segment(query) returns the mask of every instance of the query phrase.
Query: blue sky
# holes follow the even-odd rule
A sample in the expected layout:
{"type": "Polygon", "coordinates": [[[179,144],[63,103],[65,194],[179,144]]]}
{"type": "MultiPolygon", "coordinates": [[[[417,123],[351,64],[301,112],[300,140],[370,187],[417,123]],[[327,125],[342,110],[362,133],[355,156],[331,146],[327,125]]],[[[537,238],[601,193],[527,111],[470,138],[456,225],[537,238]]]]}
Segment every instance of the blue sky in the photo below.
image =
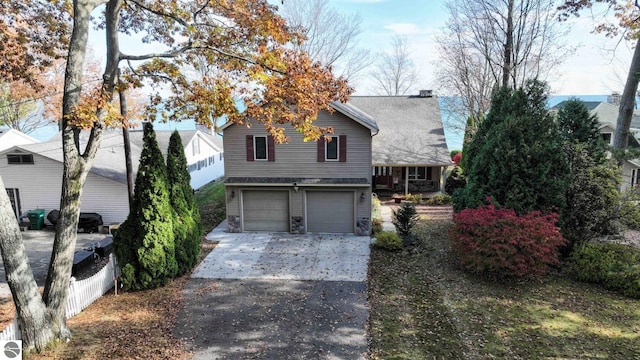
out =
{"type": "MultiPolygon", "coordinates": [[[[419,88],[434,89],[438,94],[438,86],[433,77],[434,70],[437,65],[437,55],[433,40],[434,35],[443,28],[446,22],[445,0],[418,1],[414,0],[328,0],[331,6],[346,14],[358,13],[363,18],[361,40],[361,45],[375,52],[384,51],[395,34],[405,36],[410,44],[414,63],[418,67],[421,79],[419,88]]],[[[600,95],[622,90],[631,57],[631,44],[624,42],[618,44],[618,39],[608,39],[603,35],[591,33],[593,26],[593,18],[587,13],[576,19],[572,19],[564,25],[571,29],[566,43],[578,46],[575,52],[559,69],[559,76],[549,81],[553,95],[600,95]]],[[[371,84],[360,80],[356,85],[357,93],[364,95],[371,94],[371,84]]]]}

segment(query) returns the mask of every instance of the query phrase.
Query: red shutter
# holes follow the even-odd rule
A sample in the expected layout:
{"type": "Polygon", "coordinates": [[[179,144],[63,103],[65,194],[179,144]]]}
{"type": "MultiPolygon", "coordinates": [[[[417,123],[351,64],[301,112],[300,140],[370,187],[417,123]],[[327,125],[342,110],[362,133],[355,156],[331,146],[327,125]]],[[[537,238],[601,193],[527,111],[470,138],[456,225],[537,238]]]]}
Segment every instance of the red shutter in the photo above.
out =
{"type": "Polygon", "coordinates": [[[317,140],[317,162],[324,162],[325,160],[325,151],[326,141],[324,135],[317,140]]]}
{"type": "Polygon", "coordinates": [[[254,161],[254,148],[253,135],[246,135],[246,157],[247,161],[254,161]]]}
{"type": "Polygon", "coordinates": [[[268,156],[267,154],[268,161],[275,161],[275,144],[273,136],[269,135],[268,137],[267,135],[267,140],[268,156]]]}
{"type": "Polygon", "coordinates": [[[340,135],[339,138],[339,162],[346,162],[347,156],[347,136],[345,135],[340,135]]]}

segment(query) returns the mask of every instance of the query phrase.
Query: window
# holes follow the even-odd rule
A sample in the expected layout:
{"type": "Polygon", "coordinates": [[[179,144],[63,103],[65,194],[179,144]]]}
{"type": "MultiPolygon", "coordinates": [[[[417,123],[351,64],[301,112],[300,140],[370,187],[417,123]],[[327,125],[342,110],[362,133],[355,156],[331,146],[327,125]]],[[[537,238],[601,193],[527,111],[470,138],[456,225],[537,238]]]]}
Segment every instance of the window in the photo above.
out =
{"type": "Polygon", "coordinates": [[[605,144],[610,145],[611,145],[612,133],[602,133],[601,136],[602,139],[605,144]]]}
{"type": "Polygon", "coordinates": [[[254,159],[257,160],[267,160],[267,141],[266,136],[255,136],[254,139],[254,152],[255,150],[254,159]]]}
{"type": "Polygon", "coordinates": [[[339,153],[339,138],[335,136],[332,137],[330,137],[330,142],[329,140],[326,144],[326,150],[325,159],[328,161],[338,161],[339,157],[338,155],[339,153]]]}
{"type": "Polygon", "coordinates": [[[412,180],[416,181],[419,180],[431,180],[432,176],[432,168],[430,167],[409,167],[408,179],[411,181],[412,180]]]}
{"type": "Polygon", "coordinates": [[[194,156],[200,154],[200,138],[196,136],[194,140],[192,142],[192,152],[194,156]]]}
{"type": "Polygon", "coordinates": [[[219,160],[222,160],[223,158],[223,154],[221,151],[219,154],[219,160]]]}
{"type": "Polygon", "coordinates": [[[34,164],[33,154],[7,154],[7,158],[8,164],[34,164]]]}

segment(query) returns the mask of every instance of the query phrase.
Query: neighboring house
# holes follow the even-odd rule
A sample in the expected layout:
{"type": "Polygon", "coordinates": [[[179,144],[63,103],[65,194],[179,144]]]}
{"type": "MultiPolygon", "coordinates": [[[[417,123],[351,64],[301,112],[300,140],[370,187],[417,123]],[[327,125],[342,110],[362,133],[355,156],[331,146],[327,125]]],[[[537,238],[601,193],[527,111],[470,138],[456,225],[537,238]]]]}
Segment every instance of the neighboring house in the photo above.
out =
{"type": "Polygon", "coordinates": [[[386,193],[412,193],[443,192],[447,166],[453,166],[445,138],[440,108],[437,97],[432,95],[431,90],[422,90],[418,96],[355,96],[350,98],[349,102],[374,118],[379,126],[379,134],[373,138],[373,151],[372,172],[374,191],[386,193]]]}
{"type": "Polygon", "coordinates": [[[303,233],[354,233],[358,235],[369,235],[371,226],[371,158],[372,138],[378,131],[378,126],[372,117],[349,104],[331,103],[336,112],[321,111],[313,124],[324,127],[329,126],[334,129],[330,143],[322,139],[316,142],[304,142],[302,135],[286,124],[285,133],[289,138],[289,143],[276,144],[261,124],[251,120],[251,127],[228,123],[222,126],[225,157],[226,212],[229,232],[259,231],[303,233]]]}
{"type": "MultiPolygon", "coordinates": [[[[14,209],[17,216],[31,209],[43,209],[47,212],[59,208],[61,188],[63,159],[60,133],[48,142],[13,146],[0,152],[0,172],[14,209]]],[[[119,223],[125,220],[129,212],[123,139],[121,131],[109,131],[104,135],[93,166],[88,175],[83,190],[81,206],[81,212],[96,212],[102,216],[105,223],[119,223]]],[[[224,167],[222,149],[215,138],[199,131],[180,131],[188,163],[189,171],[192,177],[191,184],[195,189],[223,175],[224,167]]],[[[130,131],[131,154],[134,176],[135,177],[143,144],[141,131],[130,131]]],[[[172,131],[156,131],[156,136],[163,155],[166,159],[169,140],[172,131]]]]}
{"type": "MultiPolygon", "coordinates": [[[[588,101],[583,102],[591,114],[598,116],[600,134],[604,143],[612,146],[616,128],[618,115],[618,106],[607,102],[588,101]]],[[[630,186],[634,186],[640,183],[640,159],[633,159],[629,160],[625,160],[622,165],[622,176],[620,189],[623,191],[630,186]]],[[[640,148],[640,143],[636,137],[640,132],[640,111],[636,110],[633,115],[630,130],[633,135],[629,135],[628,142],[629,148],[640,148]]],[[[563,101],[551,108],[551,112],[556,112],[563,107],[566,101],[563,101]]]]}
{"type": "Polygon", "coordinates": [[[5,128],[0,130],[0,151],[10,148],[14,146],[29,144],[38,143],[39,141],[19,131],[14,129],[5,128]]]}

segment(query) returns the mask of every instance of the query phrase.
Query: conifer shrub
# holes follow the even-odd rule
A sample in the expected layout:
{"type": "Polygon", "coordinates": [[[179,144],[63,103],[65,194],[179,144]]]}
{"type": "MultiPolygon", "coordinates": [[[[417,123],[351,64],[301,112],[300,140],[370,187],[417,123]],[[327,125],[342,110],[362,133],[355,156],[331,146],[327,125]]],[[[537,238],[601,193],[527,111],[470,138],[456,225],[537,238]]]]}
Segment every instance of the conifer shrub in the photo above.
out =
{"type": "Polygon", "coordinates": [[[393,232],[388,231],[384,231],[377,234],[375,240],[372,245],[375,248],[382,249],[390,251],[394,251],[401,250],[403,246],[403,242],[400,236],[393,232]]]}
{"type": "Polygon", "coordinates": [[[475,209],[466,209],[454,215],[454,223],[450,231],[449,235],[453,250],[457,254],[462,265],[466,270],[478,273],[485,273],[507,277],[520,277],[543,274],[547,272],[549,267],[559,264],[559,247],[566,243],[557,225],[558,215],[554,213],[543,214],[539,211],[533,211],[518,216],[513,209],[498,209],[491,203],[475,209]]]}
{"type": "Polygon", "coordinates": [[[446,180],[445,187],[445,193],[452,196],[457,189],[463,189],[466,185],[466,180],[460,167],[456,166],[449,175],[446,180]]]}
{"type": "Polygon", "coordinates": [[[415,225],[418,218],[416,208],[414,203],[410,202],[403,202],[398,210],[393,210],[393,218],[392,222],[396,229],[396,231],[400,236],[405,237],[410,236],[411,230],[415,225]]]}
{"type": "Polygon", "coordinates": [[[167,177],[168,189],[170,196],[170,203],[172,210],[172,216],[175,239],[175,254],[178,267],[178,275],[184,274],[194,267],[197,262],[200,250],[200,245],[202,230],[199,211],[192,188],[190,184],[191,178],[187,168],[187,162],[182,141],[178,132],[175,130],[170,139],[167,158],[167,177]]]}
{"type": "Polygon", "coordinates": [[[159,149],[151,123],[144,123],[144,143],[135,184],[135,192],[132,207],[126,220],[119,228],[113,239],[114,243],[114,250],[121,268],[121,283],[126,290],[142,290],[162,286],[169,282],[177,273],[171,208],[167,189],[166,168],[162,154],[159,149]]]}
{"type": "Polygon", "coordinates": [[[571,258],[572,270],[577,279],[581,281],[600,284],[606,288],[634,298],[640,298],[640,251],[632,246],[619,244],[611,244],[585,243],[576,247],[572,253],[571,258]]]}

